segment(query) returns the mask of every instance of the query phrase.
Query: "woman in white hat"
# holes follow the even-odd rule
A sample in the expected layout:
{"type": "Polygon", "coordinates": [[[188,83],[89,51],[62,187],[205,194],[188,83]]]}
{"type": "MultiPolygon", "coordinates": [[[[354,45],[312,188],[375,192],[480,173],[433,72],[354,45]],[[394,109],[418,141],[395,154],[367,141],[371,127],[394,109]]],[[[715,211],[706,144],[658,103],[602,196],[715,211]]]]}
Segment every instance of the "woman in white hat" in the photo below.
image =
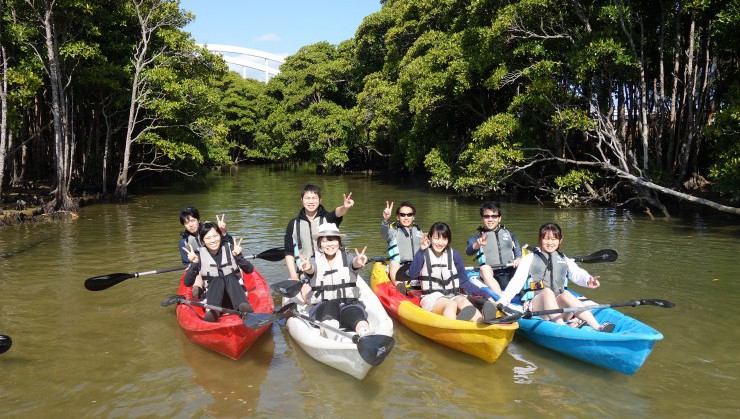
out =
{"type": "Polygon", "coordinates": [[[359,299],[361,291],[357,285],[357,271],[365,266],[368,259],[365,254],[366,246],[361,252],[355,249],[355,255],[348,255],[342,247],[342,237],[335,223],[323,223],[312,237],[317,240],[318,249],[310,260],[303,261],[300,267],[309,279],[309,283],[303,286],[302,292],[305,302],[315,304],[310,312],[311,317],[330,325],[343,327],[356,332],[361,336],[371,334],[364,305],[359,299]]]}

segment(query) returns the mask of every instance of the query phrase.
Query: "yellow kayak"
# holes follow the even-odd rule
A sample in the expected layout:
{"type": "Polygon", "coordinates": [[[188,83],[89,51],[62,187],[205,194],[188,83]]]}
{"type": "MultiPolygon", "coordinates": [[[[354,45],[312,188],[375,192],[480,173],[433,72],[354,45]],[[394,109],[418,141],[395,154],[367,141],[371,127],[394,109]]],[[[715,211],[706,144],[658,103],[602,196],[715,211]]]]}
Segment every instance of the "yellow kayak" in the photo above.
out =
{"type": "Polygon", "coordinates": [[[426,311],[419,306],[420,296],[404,296],[395,287],[388,277],[385,264],[377,262],[373,267],[371,277],[371,287],[389,314],[407,327],[419,334],[441,344],[477,357],[491,363],[495,362],[511,341],[518,327],[518,323],[489,325],[468,321],[454,320],[426,311]]]}

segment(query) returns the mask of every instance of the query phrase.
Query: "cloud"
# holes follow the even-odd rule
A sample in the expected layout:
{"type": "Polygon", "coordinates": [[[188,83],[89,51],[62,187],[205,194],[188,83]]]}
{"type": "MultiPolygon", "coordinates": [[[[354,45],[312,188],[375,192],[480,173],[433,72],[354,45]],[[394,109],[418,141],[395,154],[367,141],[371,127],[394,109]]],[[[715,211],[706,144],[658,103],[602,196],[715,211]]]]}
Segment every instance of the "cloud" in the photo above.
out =
{"type": "Polygon", "coordinates": [[[258,36],[255,41],[264,42],[277,42],[281,40],[280,36],[274,33],[269,33],[258,36]]]}

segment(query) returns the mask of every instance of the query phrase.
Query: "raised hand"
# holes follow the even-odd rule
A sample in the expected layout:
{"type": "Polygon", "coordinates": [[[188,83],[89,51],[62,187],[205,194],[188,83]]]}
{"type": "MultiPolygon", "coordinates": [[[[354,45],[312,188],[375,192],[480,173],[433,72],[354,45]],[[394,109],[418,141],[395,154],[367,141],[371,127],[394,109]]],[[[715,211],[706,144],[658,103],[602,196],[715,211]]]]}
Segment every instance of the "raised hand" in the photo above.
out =
{"type": "Polygon", "coordinates": [[[241,245],[243,238],[239,238],[238,242],[235,242],[233,247],[232,250],[232,255],[235,256],[241,254],[243,249],[242,249],[241,245]]]}
{"type": "Polygon", "coordinates": [[[217,220],[217,224],[221,234],[224,235],[226,234],[226,225],[224,221],[225,219],[225,214],[222,214],[221,218],[219,218],[218,213],[216,216],[217,220]]]}
{"type": "Polygon", "coordinates": [[[368,258],[365,254],[367,247],[366,245],[360,253],[357,248],[355,248],[356,256],[352,265],[356,264],[354,262],[356,262],[358,266],[354,266],[358,269],[361,268],[365,266],[368,260],[368,258]]]}
{"type": "Polygon", "coordinates": [[[383,212],[383,217],[384,221],[388,221],[389,220],[392,213],[392,209],[394,204],[391,200],[390,204],[389,201],[386,201],[386,207],[383,212]]]}
{"type": "Polygon", "coordinates": [[[345,209],[349,209],[350,208],[354,205],[354,201],[352,198],[352,192],[351,192],[347,195],[343,194],[343,205],[345,209]]]}
{"type": "Polygon", "coordinates": [[[309,259],[305,259],[303,260],[302,260],[299,267],[302,272],[307,272],[311,270],[312,266],[309,259]]]}
{"type": "Polygon", "coordinates": [[[431,242],[430,237],[429,239],[428,233],[424,233],[424,234],[421,240],[420,245],[421,250],[425,250],[430,246],[431,242]]]}
{"type": "Polygon", "coordinates": [[[187,247],[182,247],[182,248],[186,253],[188,260],[192,263],[199,263],[199,257],[197,252],[193,249],[192,245],[188,244],[187,247]]]}
{"type": "Polygon", "coordinates": [[[487,241],[487,235],[483,232],[482,232],[480,237],[477,240],[477,241],[479,248],[480,248],[486,245],[487,241]]]}

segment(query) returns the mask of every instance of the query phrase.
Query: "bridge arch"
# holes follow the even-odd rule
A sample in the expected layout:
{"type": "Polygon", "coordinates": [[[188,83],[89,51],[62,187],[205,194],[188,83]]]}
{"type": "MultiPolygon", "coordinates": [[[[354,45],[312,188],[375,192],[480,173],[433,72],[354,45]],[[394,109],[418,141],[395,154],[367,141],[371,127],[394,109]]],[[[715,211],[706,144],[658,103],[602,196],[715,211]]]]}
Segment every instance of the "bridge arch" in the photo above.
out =
{"type": "Polygon", "coordinates": [[[283,56],[254,49],[246,48],[235,46],[216,44],[207,44],[203,46],[212,52],[222,55],[230,70],[237,72],[244,78],[253,78],[267,83],[271,78],[280,73],[279,68],[285,61],[283,56]]]}

